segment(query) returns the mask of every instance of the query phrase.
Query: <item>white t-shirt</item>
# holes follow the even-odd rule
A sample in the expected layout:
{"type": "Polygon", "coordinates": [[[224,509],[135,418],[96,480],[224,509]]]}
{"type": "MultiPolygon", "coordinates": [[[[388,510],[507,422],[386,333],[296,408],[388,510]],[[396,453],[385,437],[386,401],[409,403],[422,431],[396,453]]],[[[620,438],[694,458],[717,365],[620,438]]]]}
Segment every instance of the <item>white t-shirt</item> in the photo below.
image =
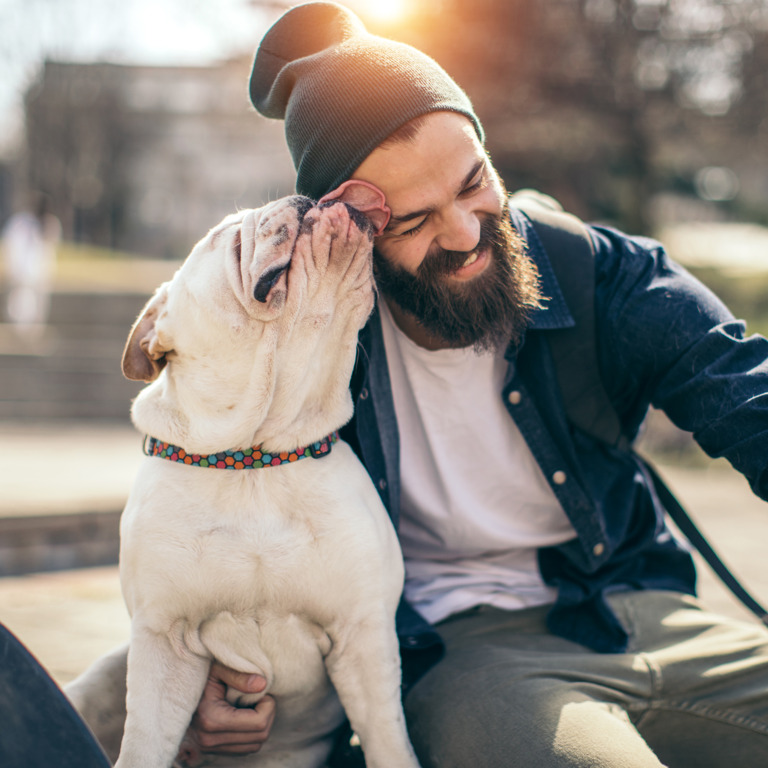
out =
{"type": "Polygon", "coordinates": [[[574,538],[576,534],[504,404],[501,392],[507,365],[502,354],[476,353],[472,348],[429,351],[415,344],[397,328],[385,304],[381,302],[382,326],[400,438],[401,512],[399,533],[406,566],[405,597],[431,623],[476,605],[487,604],[507,609],[516,609],[553,602],[556,591],[544,584],[538,567],[537,548],[559,544],[574,538]]]}

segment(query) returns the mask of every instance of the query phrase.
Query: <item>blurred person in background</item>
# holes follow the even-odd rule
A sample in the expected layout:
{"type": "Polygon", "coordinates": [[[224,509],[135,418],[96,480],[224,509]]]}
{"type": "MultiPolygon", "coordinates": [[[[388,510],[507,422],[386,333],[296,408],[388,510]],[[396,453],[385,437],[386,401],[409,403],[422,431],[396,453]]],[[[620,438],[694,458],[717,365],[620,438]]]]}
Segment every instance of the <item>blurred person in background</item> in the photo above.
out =
{"type": "MultiPolygon", "coordinates": [[[[568,422],[548,341],[574,324],[562,283],[532,221],[507,194],[484,148],[483,129],[466,94],[433,60],[409,46],[369,34],[352,12],[332,2],[301,4],[284,14],[262,39],[249,82],[252,102],[263,115],[283,120],[297,173],[296,191],[317,200],[355,179],[381,189],[392,217],[373,245],[379,302],[360,338],[361,350],[352,383],[356,415],[342,432],[363,461],[398,531],[406,565],[404,597],[397,616],[403,666],[403,696],[410,734],[423,768],[660,768],[756,768],[768,765],[768,628],[713,614],[697,598],[691,554],[671,533],[648,470],[629,446],[608,443],[568,422]]],[[[652,401],[713,456],[724,456],[748,478],[756,494],[768,500],[768,340],[744,335],[744,327],[709,290],[669,259],[660,243],[594,225],[585,228],[594,254],[594,274],[585,278],[594,295],[596,366],[626,436],[635,437],[652,401]]],[[[204,751],[234,755],[258,751],[279,711],[268,695],[254,709],[234,710],[222,697],[225,683],[246,691],[262,690],[266,681],[214,665],[190,733],[204,751]]],[[[84,713],[105,705],[87,675],[80,680],[76,702],[84,713]]],[[[110,656],[110,669],[124,669],[125,652],[110,656]]]]}
{"type": "Polygon", "coordinates": [[[61,235],[61,226],[59,220],[50,210],[50,202],[47,195],[40,193],[32,193],[28,207],[12,215],[3,228],[2,237],[5,281],[7,285],[6,316],[21,337],[28,338],[39,335],[47,322],[49,313],[51,282],[55,266],[56,254],[61,235]]]}

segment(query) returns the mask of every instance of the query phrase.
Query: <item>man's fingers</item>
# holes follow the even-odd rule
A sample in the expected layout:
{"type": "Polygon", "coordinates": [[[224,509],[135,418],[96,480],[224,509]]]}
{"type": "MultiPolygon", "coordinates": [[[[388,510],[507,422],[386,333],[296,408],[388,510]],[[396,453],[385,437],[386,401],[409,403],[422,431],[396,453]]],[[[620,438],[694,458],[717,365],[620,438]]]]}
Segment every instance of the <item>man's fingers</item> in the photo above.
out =
{"type": "Polygon", "coordinates": [[[245,755],[258,752],[266,741],[264,737],[254,738],[244,734],[233,732],[227,732],[220,734],[212,734],[189,731],[179,752],[179,759],[194,765],[200,762],[203,753],[226,755],[245,755]]]}
{"type": "Polygon", "coordinates": [[[239,754],[249,751],[256,751],[267,741],[262,735],[256,736],[252,734],[245,734],[238,732],[230,732],[214,733],[202,732],[196,734],[196,739],[202,751],[209,752],[223,752],[233,750],[237,750],[239,754]]]}
{"type": "Polygon", "coordinates": [[[203,700],[192,720],[192,727],[199,735],[205,733],[218,736],[229,733],[252,734],[268,734],[274,719],[275,709],[275,700],[270,696],[266,696],[253,707],[235,708],[225,700],[210,702],[203,700]]]}
{"type": "Polygon", "coordinates": [[[214,661],[211,666],[209,674],[209,681],[217,681],[244,693],[258,693],[262,691],[266,688],[267,682],[266,678],[262,675],[240,672],[224,666],[219,663],[214,661]]]}

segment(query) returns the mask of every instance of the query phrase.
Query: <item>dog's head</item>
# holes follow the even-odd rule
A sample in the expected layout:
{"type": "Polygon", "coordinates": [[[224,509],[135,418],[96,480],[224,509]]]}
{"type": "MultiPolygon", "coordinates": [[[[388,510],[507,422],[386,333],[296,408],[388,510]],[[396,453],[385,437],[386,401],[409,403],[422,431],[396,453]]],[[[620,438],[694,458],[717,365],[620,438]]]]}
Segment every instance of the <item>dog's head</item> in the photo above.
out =
{"type": "Polygon", "coordinates": [[[259,443],[272,450],[289,450],[316,440],[342,425],[352,415],[348,384],[354,362],[357,334],[373,307],[372,238],[377,224],[342,201],[316,205],[305,197],[293,196],[227,217],[198,243],[171,281],[160,286],[133,326],[123,356],[123,371],[127,378],[149,382],[133,404],[132,415],[138,429],[196,452],[236,448],[259,443]]]}

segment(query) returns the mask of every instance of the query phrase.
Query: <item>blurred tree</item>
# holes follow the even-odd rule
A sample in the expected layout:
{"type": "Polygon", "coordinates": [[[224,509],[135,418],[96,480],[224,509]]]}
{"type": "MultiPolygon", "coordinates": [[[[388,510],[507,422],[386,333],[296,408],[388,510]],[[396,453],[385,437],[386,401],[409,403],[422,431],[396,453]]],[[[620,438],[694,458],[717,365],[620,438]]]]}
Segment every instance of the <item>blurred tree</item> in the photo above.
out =
{"type": "Polygon", "coordinates": [[[694,173],[713,161],[726,144],[743,146],[766,132],[768,29],[767,0],[539,0],[535,4],[524,0],[444,0],[438,3],[424,0],[407,33],[396,33],[437,58],[470,93],[487,130],[488,145],[497,166],[510,187],[536,186],[558,197],[566,207],[583,216],[616,222],[630,231],[647,232],[651,229],[651,200],[658,191],[681,185],[692,191],[694,173]]]}
{"type": "Polygon", "coordinates": [[[130,162],[130,147],[122,104],[109,77],[114,69],[107,66],[76,67],[77,77],[68,76],[72,68],[47,62],[40,80],[26,93],[25,106],[27,144],[26,175],[29,186],[34,189],[45,189],[51,196],[63,220],[65,231],[76,240],[116,248],[124,225],[126,163],[130,162]]]}

